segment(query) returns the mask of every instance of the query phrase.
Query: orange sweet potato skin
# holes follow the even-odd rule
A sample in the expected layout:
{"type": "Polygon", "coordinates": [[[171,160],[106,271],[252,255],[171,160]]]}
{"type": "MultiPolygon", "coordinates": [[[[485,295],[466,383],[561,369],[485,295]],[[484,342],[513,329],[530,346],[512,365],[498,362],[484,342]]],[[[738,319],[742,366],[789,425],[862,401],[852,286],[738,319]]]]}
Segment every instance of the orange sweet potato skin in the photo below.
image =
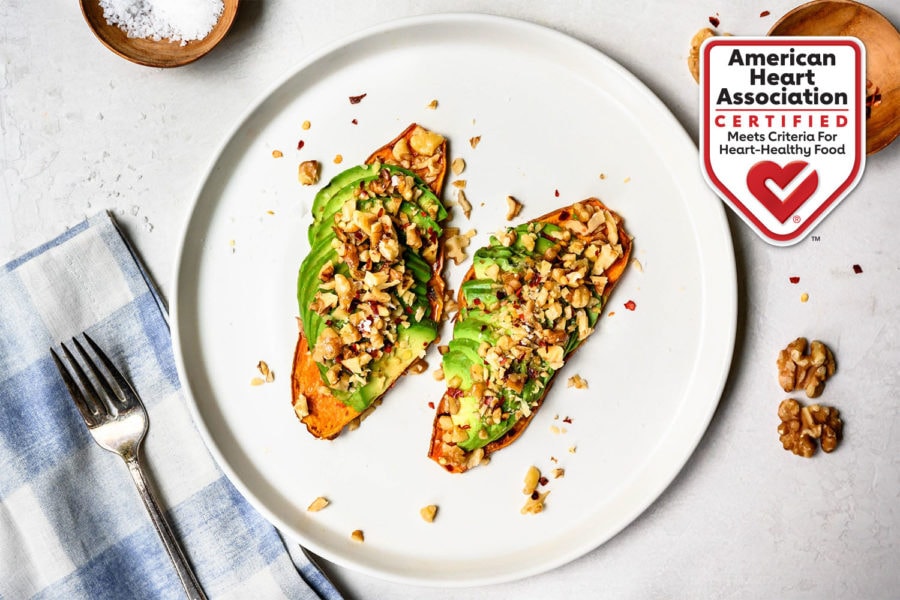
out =
{"type": "MultiPolygon", "coordinates": [[[[443,455],[442,431],[439,425],[439,418],[443,415],[448,415],[450,396],[446,391],[436,409],[428,456],[450,473],[461,473],[467,471],[469,467],[465,464],[456,464],[451,461],[441,462],[443,455]]],[[[632,241],[621,223],[621,219],[617,217],[619,240],[623,253],[604,273],[609,278],[603,294],[604,305],[626,269],[632,248],[632,241]]],[[[484,446],[485,457],[513,443],[526,429],[542,404],[556,377],[557,371],[547,384],[536,406],[528,417],[520,419],[506,434],[484,446]]],[[[571,212],[571,206],[560,208],[535,219],[534,221],[559,225],[564,220],[563,216],[571,212]]],[[[609,210],[598,198],[588,198],[581,203],[591,205],[609,210]]],[[[465,306],[465,300],[461,287],[458,296],[458,304],[461,308],[465,306]]],[[[474,268],[470,268],[463,279],[463,283],[474,277],[474,268]]],[[[584,339],[569,355],[567,359],[584,344],[584,339]]]]}
{"type": "MultiPolygon", "coordinates": [[[[347,405],[333,395],[323,383],[317,365],[313,359],[309,342],[300,326],[293,359],[291,386],[293,407],[297,411],[301,398],[305,399],[307,414],[300,416],[300,420],[305,424],[310,434],[321,439],[332,439],[338,436],[344,428],[361,414],[347,405]]],[[[441,245],[437,259],[432,268],[432,277],[429,283],[429,299],[432,319],[439,320],[443,310],[443,254],[441,245]]],[[[391,151],[396,143],[405,137],[407,141],[420,125],[413,123],[393,140],[374,152],[367,160],[365,164],[371,164],[376,162],[398,164],[391,151]]],[[[439,162],[437,175],[431,175],[429,186],[439,197],[446,171],[447,143],[445,139],[440,148],[441,157],[439,162]]],[[[423,178],[426,173],[411,169],[423,178]]]]}

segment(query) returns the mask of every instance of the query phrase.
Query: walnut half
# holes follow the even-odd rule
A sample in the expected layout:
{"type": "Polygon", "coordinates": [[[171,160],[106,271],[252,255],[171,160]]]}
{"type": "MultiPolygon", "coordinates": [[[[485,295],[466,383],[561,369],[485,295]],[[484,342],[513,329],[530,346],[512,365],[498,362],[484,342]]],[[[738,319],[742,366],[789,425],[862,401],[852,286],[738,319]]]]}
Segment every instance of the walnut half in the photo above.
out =
{"type": "Polygon", "coordinates": [[[807,351],[807,338],[799,337],[778,353],[777,363],[779,383],[784,391],[791,392],[800,389],[804,390],[808,398],[815,398],[822,394],[826,380],[835,373],[836,365],[833,354],[827,346],[818,340],[812,340],[807,351]]]}
{"type": "Polygon", "coordinates": [[[838,409],[817,404],[804,406],[794,399],[786,399],[779,404],[778,415],[781,421],[778,427],[778,431],[783,447],[797,455],[809,458],[815,454],[818,440],[823,451],[829,453],[836,449],[842,437],[843,424],[838,409]]]}

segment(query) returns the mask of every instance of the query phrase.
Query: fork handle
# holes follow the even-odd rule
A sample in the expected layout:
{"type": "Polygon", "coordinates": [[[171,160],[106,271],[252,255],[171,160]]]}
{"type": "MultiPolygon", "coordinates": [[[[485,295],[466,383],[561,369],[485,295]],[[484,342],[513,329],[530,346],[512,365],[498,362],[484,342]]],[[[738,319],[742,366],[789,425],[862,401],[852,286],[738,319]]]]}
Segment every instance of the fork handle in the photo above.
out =
{"type": "Polygon", "coordinates": [[[206,600],[206,597],[164,515],[144,473],[137,456],[134,455],[124,458],[133,479],[156,530],[171,560],[188,598],[192,600],[206,600]]]}

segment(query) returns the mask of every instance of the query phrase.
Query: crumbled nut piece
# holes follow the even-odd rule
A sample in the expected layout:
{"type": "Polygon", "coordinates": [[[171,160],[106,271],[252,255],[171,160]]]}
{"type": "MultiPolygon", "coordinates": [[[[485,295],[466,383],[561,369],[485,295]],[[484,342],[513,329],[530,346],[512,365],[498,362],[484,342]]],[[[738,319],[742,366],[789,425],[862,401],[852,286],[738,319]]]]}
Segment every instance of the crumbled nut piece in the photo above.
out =
{"type": "Polygon", "coordinates": [[[700,48],[702,44],[707,38],[715,36],[715,32],[709,28],[701,28],[692,38],[690,44],[690,53],[687,61],[689,69],[695,81],[699,83],[699,60],[700,48]]]}
{"type": "Polygon", "coordinates": [[[462,179],[458,179],[458,180],[453,181],[451,185],[456,188],[459,189],[465,189],[467,185],[467,180],[462,179]]]}
{"type": "Polygon", "coordinates": [[[542,512],[544,508],[544,501],[550,492],[547,491],[542,493],[536,493],[535,496],[530,497],[520,511],[523,514],[538,514],[542,512]]]}
{"type": "Polygon", "coordinates": [[[474,149],[477,147],[481,140],[481,136],[479,135],[480,136],[475,136],[469,139],[470,146],[474,149]]]}
{"type": "Polygon", "coordinates": [[[277,149],[271,151],[273,152],[271,153],[273,158],[279,158],[283,157],[283,152],[277,149]]]}
{"type": "Polygon", "coordinates": [[[816,451],[816,440],[819,440],[823,451],[830,454],[836,448],[842,437],[842,422],[838,409],[817,404],[806,407],[793,399],[786,399],[779,404],[778,413],[780,421],[778,428],[779,438],[784,448],[800,456],[808,458],[814,455],[816,451]]]}
{"type": "Polygon", "coordinates": [[[540,470],[532,464],[527,471],[524,478],[524,483],[523,494],[530,496],[535,490],[539,482],[541,475],[540,470]]]}
{"type": "Polygon", "coordinates": [[[784,391],[789,392],[801,389],[805,391],[807,397],[812,398],[818,397],[822,393],[826,380],[834,374],[836,366],[833,354],[827,346],[818,340],[813,340],[810,344],[807,352],[807,338],[799,337],[780,352],[777,359],[778,377],[779,383],[784,391]]]}
{"type": "Polygon", "coordinates": [[[329,500],[323,496],[319,496],[308,506],[307,511],[310,512],[318,512],[330,504],[329,500]]]}
{"type": "Polygon", "coordinates": [[[428,369],[428,364],[423,358],[418,358],[410,365],[407,372],[410,374],[420,374],[424,372],[428,369]]]}
{"type": "Polygon", "coordinates": [[[302,124],[301,123],[301,128],[304,130],[309,130],[311,126],[311,124],[309,120],[304,120],[302,124]]]}
{"type": "Polygon", "coordinates": [[[409,136],[409,145],[416,154],[429,157],[434,155],[445,139],[442,135],[422,128],[418,128],[409,136]]]}
{"type": "Polygon", "coordinates": [[[439,367],[432,373],[434,380],[438,381],[442,381],[444,378],[444,372],[442,367],[439,367]]]}
{"type": "Polygon", "coordinates": [[[643,268],[642,264],[637,258],[633,258],[631,262],[632,266],[638,271],[643,273],[643,268]]]}
{"type": "Polygon", "coordinates": [[[427,104],[426,108],[433,110],[437,108],[438,106],[438,101],[437,99],[433,99],[427,104]]]}
{"type": "Polygon", "coordinates": [[[512,196],[506,196],[507,211],[506,216],[506,220],[510,221],[520,214],[522,208],[522,204],[516,199],[512,196]]]}
{"type": "Polygon", "coordinates": [[[433,522],[436,516],[438,509],[438,505],[428,505],[420,509],[420,514],[423,520],[429,523],[433,522]]]}
{"type": "Polygon", "coordinates": [[[297,399],[293,407],[296,415],[300,419],[302,419],[309,415],[308,402],[307,397],[303,394],[298,394],[297,399]]]}
{"type": "Polygon", "coordinates": [[[448,237],[445,242],[445,252],[447,257],[453,260],[455,264],[459,265],[466,260],[465,248],[468,247],[471,238],[474,234],[470,235],[471,231],[464,234],[459,234],[457,229],[449,227],[446,230],[448,237]],[[453,233],[454,229],[457,233],[453,233]]]}
{"type": "Polygon", "coordinates": [[[565,469],[561,468],[557,467],[559,468],[554,468],[551,472],[555,479],[558,479],[564,477],[565,473],[565,469]]]}
{"type": "Polygon", "coordinates": [[[320,163],[316,160],[310,160],[301,162],[298,168],[298,178],[301,184],[306,185],[314,185],[319,182],[320,168],[320,163]]]}
{"type": "Polygon", "coordinates": [[[806,303],[809,299],[809,294],[805,292],[803,293],[802,293],[800,297],[800,301],[803,303],[806,303]]]}
{"type": "Polygon", "coordinates": [[[571,377],[567,380],[567,387],[573,387],[577,389],[587,389],[588,385],[587,381],[583,379],[580,375],[576,374],[571,377]]]}
{"type": "Polygon", "coordinates": [[[343,156],[340,154],[336,154],[333,160],[333,161],[335,164],[339,164],[343,162],[343,156]]]}
{"type": "Polygon", "coordinates": [[[263,378],[259,377],[253,377],[250,382],[251,387],[252,386],[259,386],[265,384],[265,380],[263,378]]]}
{"type": "Polygon", "coordinates": [[[264,378],[266,383],[270,383],[274,381],[275,376],[273,371],[269,367],[265,361],[259,361],[257,367],[257,368],[264,378]]]}
{"type": "Polygon", "coordinates": [[[470,218],[472,207],[467,198],[466,193],[461,189],[457,189],[457,195],[456,200],[460,207],[462,208],[463,212],[467,219],[470,218]]]}
{"type": "Polygon", "coordinates": [[[460,157],[456,157],[451,163],[451,170],[454,175],[458,175],[462,173],[466,166],[465,160],[460,157]]]}
{"type": "Polygon", "coordinates": [[[350,535],[351,539],[355,541],[360,543],[364,542],[364,534],[362,530],[357,529],[357,530],[352,531],[350,535]]]}

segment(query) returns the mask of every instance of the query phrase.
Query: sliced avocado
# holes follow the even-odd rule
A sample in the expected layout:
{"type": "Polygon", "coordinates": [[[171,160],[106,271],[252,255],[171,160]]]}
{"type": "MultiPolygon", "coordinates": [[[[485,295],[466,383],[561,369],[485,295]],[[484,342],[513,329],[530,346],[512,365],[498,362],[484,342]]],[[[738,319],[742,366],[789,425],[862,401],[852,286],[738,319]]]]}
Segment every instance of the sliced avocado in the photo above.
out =
{"type": "Polygon", "coordinates": [[[368,384],[351,393],[337,391],[333,392],[340,400],[358,412],[365,410],[375,398],[380,397],[395,380],[416,360],[422,356],[425,349],[437,336],[437,325],[432,321],[424,321],[399,330],[396,350],[383,356],[375,361],[368,384]]]}
{"type": "Polygon", "coordinates": [[[322,213],[325,207],[334,196],[340,191],[347,188],[351,188],[361,180],[377,175],[379,171],[378,165],[359,165],[343,171],[330,180],[328,184],[317,193],[314,199],[312,210],[312,214],[315,222],[320,221],[322,213]]]}

